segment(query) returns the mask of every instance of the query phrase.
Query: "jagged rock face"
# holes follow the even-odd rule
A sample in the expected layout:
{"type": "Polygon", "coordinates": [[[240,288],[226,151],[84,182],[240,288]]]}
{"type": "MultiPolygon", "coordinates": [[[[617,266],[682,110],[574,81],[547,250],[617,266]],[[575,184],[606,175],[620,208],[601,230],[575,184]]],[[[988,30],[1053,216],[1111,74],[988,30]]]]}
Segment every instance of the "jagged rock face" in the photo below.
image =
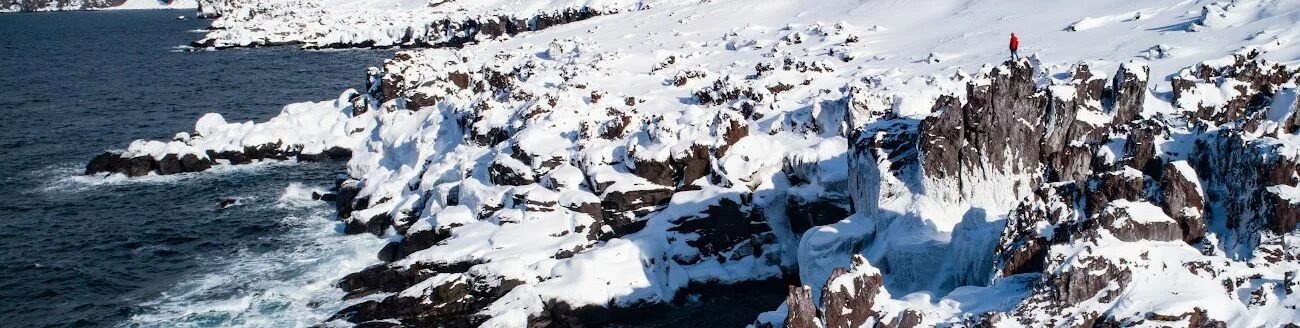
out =
{"type": "Polygon", "coordinates": [[[1169,135],[1164,125],[1153,120],[1142,120],[1130,124],[1129,128],[1128,137],[1125,142],[1124,149],[1125,156],[1119,164],[1140,170],[1144,174],[1155,179],[1160,179],[1164,163],[1157,154],[1156,145],[1157,139],[1169,135]]]}
{"type": "MultiPolygon", "coordinates": [[[[858,327],[877,317],[877,311],[873,309],[875,298],[884,287],[883,280],[879,274],[869,275],[851,275],[849,271],[843,268],[837,268],[832,273],[822,293],[822,299],[823,319],[826,327],[843,328],[858,327]]],[[[854,258],[854,262],[863,261],[860,263],[854,263],[855,268],[864,265],[866,261],[859,256],[854,258]]]]}
{"type": "MultiPolygon", "coordinates": [[[[987,75],[967,84],[964,104],[957,97],[941,96],[931,110],[938,113],[923,120],[920,125],[920,150],[922,167],[928,178],[939,181],[963,181],[956,185],[965,199],[983,190],[980,181],[997,179],[1001,176],[1026,176],[1017,179],[1020,184],[1019,196],[1025,196],[1041,182],[1032,177],[1045,166],[1049,181],[1082,181],[1092,171],[1095,146],[1104,141],[1104,134],[1110,126],[1136,119],[1144,100],[1147,70],[1145,66],[1123,65],[1109,87],[1103,79],[1096,78],[1087,65],[1078,65],[1072,70],[1070,82],[1041,90],[1034,84],[1032,69],[1025,62],[1007,62],[987,75]],[[1107,121],[1097,119],[1106,115],[1103,111],[1108,111],[1112,118],[1107,121]],[[1102,104],[1111,104],[1109,108],[1102,108],[1102,104]]],[[[1144,165],[1155,156],[1153,148],[1141,158],[1144,165]]]]}
{"type": "Polygon", "coordinates": [[[1068,226],[1084,215],[1080,210],[1085,197],[1082,189],[1072,182],[1045,185],[1036,191],[1034,197],[1019,204],[1008,216],[1007,223],[1001,236],[995,253],[999,256],[995,265],[1001,276],[1009,276],[1024,273],[1033,273],[1042,272],[1046,267],[1046,257],[1049,246],[1069,239],[1066,233],[1056,233],[1056,230],[1066,231],[1068,226]],[[1043,233],[1045,227],[1051,227],[1051,233],[1043,233]]]}
{"type": "Polygon", "coordinates": [[[1235,59],[1231,64],[1220,67],[1203,64],[1185,70],[1172,79],[1175,106],[1190,112],[1192,117],[1219,125],[1241,119],[1247,120],[1244,124],[1249,130],[1258,125],[1273,96],[1300,71],[1257,58],[1258,52],[1234,55],[1235,59]],[[1201,84],[1212,85],[1217,88],[1229,88],[1235,92],[1221,107],[1206,103],[1199,98],[1204,93],[1212,91],[1197,87],[1201,84]]]}
{"type": "Polygon", "coordinates": [[[1294,207],[1288,204],[1268,203],[1263,199],[1269,198],[1267,188],[1278,185],[1295,186],[1300,175],[1300,156],[1293,154],[1278,154],[1279,146],[1266,139],[1251,139],[1240,132],[1232,130],[1222,130],[1197,140],[1195,152],[1191,161],[1197,173],[1207,182],[1206,192],[1210,199],[1221,199],[1224,206],[1223,215],[1233,236],[1227,240],[1229,250],[1244,252],[1253,248],[1259,239],[1258,233],[1266,230],[1276,234],[1288,232],[1295,228],[1294,221],[1287,220],[1287,216],[1270,215],[1270,213],[1286,213],[1294,207]],[[1281,205],[1275,210],[1273,204],[1281,205]]]}
{"type": "Polygon", "coordinates": [[[1100,213],[1103,207],[1115,200],[1125,200],[1136,201],[1148,199],[1147,192],[1148,178],[1139,172],[1131,169],[1096,174],[1089,182],[1088,199],[1086,210],[1091,216],[1100,213]]]}
{"type": "Polygon", "coordinates": [[[817,309],[811,298],[811,288],[807,286],[789,286],[788,295],[786,301],[788,308],[788,314],[784,322],[784,326],[788,328],[810,328],[821,327],[820,320],[817,315],[817,309]]]}
{"type": "Polygon", "coordinates": [[[1042,122],[1046,100],[1038,92],[1032,78],[1032,70],[1026,63],[1009,62],[1004,66],[999,66],[986,76],[988,82],[971,82],[966,85],[966,103],[960,105],[955,97],[940,97],[935,106],[935,110],[943,110],[938,115],[929,117],[922,121],[920,131],[922,136],[920,153],[924,171],[932,179],[943,181],[966,181],[957,185],[962,196],[976,193],[979,188],[975,183],[1000,176],[1027,174],[1038,169],[1041,148],[1038,146],[1043,138],[1042,125],[1020,123],[1022,122],[1042,122]]]}
{"type": "Polygon", "coordinates": [[[879,298],[888,296],[881,274],[860,255],[854,255],[851,260],[850,268],[835,268],[824,286],[819,306],[815,306],[811,300],[810,288],[806,286],[790,286],[787,297],[788,314],[784,322],[786,327],[829,327],[844,328],[869,326],[886,327],[914,327],[922,324],[923,318],[921,314],[910,310],[904,310],[897,313],[886,313],[878,302],[879,298]],[[893,316],[888,322],[881,320],[893,316]]]}
{"type": "Polygon", "coordinates": [[[1146,94],[1147,80],[1149,73],[1149,68],[1145,66],[1122,65],[1114,78],[1112,86],[1113,117],[1112,124],[1122,124],[1139,118],[1139,114],[1142,110],[1146,94]]]}
{"type": "Polygon", "coordinates": [[[1086,257],[1078,260],[1074,264],[1065,270],[1044,277],[1044,284],[1037,289],[1032,297],[1044,296],[1049,304],[1055,304],[1057,308],[1062,308],[1093,299],[1101,303],[1111,303],[1131,281],[1131,271],[1115,264],[1102,257],[1086,257]]]}
{"type": "Polygon", "coordinates": [[[1200,241],[1206,234],[1204,215],[1206,209],[1204,196],[1198,179],[1194,171],[1183,163],[1177,164],[1171,163],[1166,165],[1160,183],[1162,208],[1165,213],[1177,221],[1183,232],[1182,240],[1190,244],[1200,241]]]}

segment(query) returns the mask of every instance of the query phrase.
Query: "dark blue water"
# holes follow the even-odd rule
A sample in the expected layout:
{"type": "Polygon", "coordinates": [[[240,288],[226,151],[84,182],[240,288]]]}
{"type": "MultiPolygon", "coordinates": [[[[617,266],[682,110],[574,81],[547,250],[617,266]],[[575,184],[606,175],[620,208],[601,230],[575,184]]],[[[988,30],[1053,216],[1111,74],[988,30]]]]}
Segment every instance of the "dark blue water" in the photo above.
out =
{"type": "Polygon", "coordinates": [[[107,149],[120,149],[136,138],[161,139],[192,128],[193,121],[206,112],[220,112],[229,120],[264,120],[275,115],[286,103],[332,99],[342,90],[363,81],[365,67],[378,65],[391,51],[308,52],[290,48],[187,52],[174,49],[201,36],[191,30],[205,28],[207,21],[174,19],[188,11],[130,11],[18,14],[0,15],[0,175],[0,327],[159,326],[300,326],[314,324],[335,310],[340,293],[329,286],[337,276],[365,265],[379,242],[369,237],[344,237],[334,232],[328,206],[308,199],[310,190],[327,188],[341,163],[294,164],[281,163],[174,176],[133,179],[78,176],[89,158],[107,149]],[[218,211],[218,200],[238,198],[241,205],[218,211]]]}

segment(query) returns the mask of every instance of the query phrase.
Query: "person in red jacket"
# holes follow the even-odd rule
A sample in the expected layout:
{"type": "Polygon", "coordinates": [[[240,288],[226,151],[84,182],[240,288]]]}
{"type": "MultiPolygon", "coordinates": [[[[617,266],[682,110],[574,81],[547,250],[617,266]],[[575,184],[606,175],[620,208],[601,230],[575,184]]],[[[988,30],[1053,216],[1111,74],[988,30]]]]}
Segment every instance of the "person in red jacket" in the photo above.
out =
{"type": "Polygon", "coordinates": [[[1011,53],[1012,60],[1019,60],[1018,51],[1019,42],[1018,38],[1015,33],[1011,33],[1010,40],[1009,48],[1011,53]]]}

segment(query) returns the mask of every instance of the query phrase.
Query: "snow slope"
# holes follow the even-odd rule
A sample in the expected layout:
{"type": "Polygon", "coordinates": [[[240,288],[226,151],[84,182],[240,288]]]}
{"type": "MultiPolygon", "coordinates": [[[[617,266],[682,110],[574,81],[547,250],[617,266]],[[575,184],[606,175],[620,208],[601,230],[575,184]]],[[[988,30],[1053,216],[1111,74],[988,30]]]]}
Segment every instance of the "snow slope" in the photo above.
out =
{"type": "Polygon", "coordinates": [[[410,325],[521,326],[570,321],[592,308],[670,301],[691,284],[740,282],[796,274],[809,289],[793,289],[787,305],[757,318],[756,325],[963,325],[1032,326],[1224,324],[1235,327],[1275,326],[1299,320],[1294,235],[1300,155],[1296,96],[1300,1],[964,1],[618,1],[358,2],[230,2],[208,37],[212,46],[301,43],[314,46],[436,44],[451,34],[421,30],[432,20],[541,13],[574,8],[598,8],[602,15],[547,26],[544,30],[479,39],[462,47],[400,52],[373,75],[369,91],[344,94],[321,118],[349,128],[324,134],[274,121],[315,122],[292,112],[265,124],[221,131],[257,131],[257,139],[202,131],[203,141],[134,142],[126,157],[244,148],[270,142],[345,147],[353,152],[337,203],[350,233],[369,232],[398,239],[380,254],[391,262],[352,275],[341,284],[357,299],[333,319],[340,324],[397,320],[410,325]],[[1023,61],[1010,62],[1005,47],[1010,32],[1020,35],[1023,61]]]}

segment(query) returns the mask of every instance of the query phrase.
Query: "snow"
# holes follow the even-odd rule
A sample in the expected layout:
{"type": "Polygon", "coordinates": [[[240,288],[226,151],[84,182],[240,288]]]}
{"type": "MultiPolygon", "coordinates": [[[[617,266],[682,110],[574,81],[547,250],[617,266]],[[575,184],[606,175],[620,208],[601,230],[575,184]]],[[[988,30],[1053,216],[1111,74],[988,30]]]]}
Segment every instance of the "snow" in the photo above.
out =
{"type": "Polygon", "coordinates": [[[1266,191],[1278,195],[1281,199],[1289,201],[1293,206],[1300,204],[1300,187],[1284,185],[1274,185],[1266,188],[1266,191]]]}
{"type": "Polygon", "coordinates": [[[1164,213],[1162,209],[1155,205],[1148,202],[1137,202],[1126,200],[1116,200],[1109,203],[1105,211],[1109,213],[1120,211],[1126,214],[1117,216],[1121,219],[1112,223],[1114,228],[1122,228],[1125,221],[1132,221],[1141,224],[1145,224],[1163,222],[1174,222],[1174,220],[1164,213]]]}
{"type": "Polygon", "coordinates": [[[350,135],[345,127],[349,122],[352,105],[348,100],[356,91],[347,90],[337,100],[312,103],[296,103],[285,106],[279,115],[266,122],[258,123],[251,122],[229,123],[218,113],[207,113],[196,122],[194,135],[177,135],[187,138],[165,142],[139,140],[133,141],[122,155],[123,157],[152,156],[159,159],[168,154],[193,154],[202,158],[208,158],[207,152],[244,151],[245,147],[256,147],[280,142],[280,150],[289,150],[298,146],[304,154],[318,154],[334,147],[350,149],[361,140],[359,135],[350,135]]]}
{"type": "Polygon", "coordinates": [[[173,0],[169,3],[157,0],[127,0],[122,5],[113,7],[105,8],[112,10],[130,10],[153,9],[196,9],[198,6],[198,0],[173,0]]]}
{"type": "MultiPolygon", "coordinates": [[[[968,82],[985,84],[995,65],[1007,59],[1005,35],[1015,31],[1022,40],[1021,54],[1037,63],[1039,82],[1061,100],[1073,100],[1074,90],[1062,79],[1070,64],[1084,62],[1101,75],[1123,68],[1147,81],[1152,94],[1187,67],[1300,35],[1294,27],[1300,7],[1296,0],[1245,1],[1206,4],[1198,1],[1110,0],[1065,3],[1022,0],[942,2],[828,0],[684,1],[496,1],[427,3],[415,1],[268,0],[226,11],[208,35],[219,46],[298,42],[308,45],[370,41],[379,46],[402,44],[408,32],[438,41],[445,35],[423,30],[430,21],[494,15],[521,16],[581,6],[623,12],[455,48],[407,50],[383,67],[394,88],[438,97],[438,103],[419,108],[395,99],[353,117],[352,90],[330,102],[292,104],[267,123],[227,122],[217,113],[199,118],[193,134],[176,141],[137,141],[128,148],[129,155],[199,154],[273,143],[302,146],[304,152],[340,147],[354,151],[346,172],[375,203],[353,216],[419,213],[412,230],[447,229],[451,237],[396,264],[474,262],[473,275],[526,282],[484,310],[491,326],[517,326],[549,300],[578,306],[667,301],[692,282],[735,282],[776,277],[795,270],[817,300],[831,271],[859,254],[885,276],[885,309],[918,309],[933,324],[955,323],[986,311],[1009,312],[1029,296],[1038,276],[994,277],[993,254],[1010,209],[1035,191],[1025,182],[1041,178],[1037,172],[961,176],[962,180],[930,180],[916,170],[892,170],[897,158],[877,150],[856,153],[846,133],[855,129],[881,137],[915,129],[941,95],[963,96],[968,82]],[[638,164],[665,163],[689,153],[694,145],[708,148],[710,176],[687,182],[663,205],[639,203],[644,230],[604,241],[589,240],[584,235],[597,219],[564,206],[595,203],[617,192],[674,189],[632,174],[638,164]],[[711,206],[751,196],[774,231],[762,257],[730,248],[719,262],[686,243],[702,236],[673,230],[711,206]],[[846,198],[855,212],[832,223],[794,234],[784,211],[788,199],[821,199],[846,198]],[[531,175],[538,183],[517,186],[493,185],[487,169],[494,164],[531,175]],[[496,72],[519,72],[507,90],[496,93],[473,90],[496,72]],[[494,129],[507,132],[509,139],[491,146],[473,142],[469,135],[494,129]],[[730,119],[741,122],[746,136],[726,147],[730,119]],[[1157,45],[1179,51],[1177,57],[1141,58],[1157,45]],[[627,116],[623,135],[599,136],[627,116]],[[462,88],[449,80],[453,73],[470,77],[471,87],[462,88]],[[718,98],[718,104],[696,104],[696,93],[718,98]]],[[[1133,268],[1133,281],[1112,309],[1090,300],[1076,309],[1101,313],[1181,313],[1198,303],[1232,326],[1268,325],[1297,319],[1294,311],[1246,306],[1223,291],[1218,280],[1181,269],[1192,261],[1228,262],[1233,275],[1258,272],[1275,280],[1295,263],[1253,268],[1220,255],[1206,255],[1185,242],[1121,242],[1103,233],[1098,248],[1069,244],[1051,249],[1065,263],[1048,273],[1065,271],[1091,257],[1145,264],[1143,251],[1156,261],[1133,268]]],[[[1199,85],[1176,104],[1161,95],[1145,98],[1144,117],[1175,116],[1222,103],[1237,92],[1232,83],[1199,85]]],[[[1177,128],[1158,144],[1180,174],[1201,186],[1187,159],[1195,132],[1177,128]]],[[[1109,204],[1139,224],[1173,220],[1150,202],[1118,200],[1109,204]]],[[[1126,137],[1117,135],[1099,149],[1098,168],[1120,162],[1126,137]]],[[[1300,48],[1286,45],[1269,47],[1262,58],[1294,64],[1300,48]]],[[[1096,103],[1075,118],[1100,127],[1113,119],[1096,103]]],[[[1291,88],[1280,91],[1268,118],[1283,118],[1296,92],[1291,88]]],[[[1065,232],[1065,228],[1045,223],[1032,228],[1044,238],[1065,232]]],[[[1285,151],[1299,152],[1294,135],[1271,138],[1285,151]]],[[[1295,201],[1296,187],[1280,185],[1267,190],[1295,201]]],[[[438,283],[426,281],[401,293],[419,296],[438,283]]],[[[985,163],[987,172],[1009,172],[1003,163],[985,163]]],[[[1143,172],[1124,166],[1117,174],[1141,178],[1143,172]]],[[[779,309],[760,318],[775,323],[779,309]]]]}

